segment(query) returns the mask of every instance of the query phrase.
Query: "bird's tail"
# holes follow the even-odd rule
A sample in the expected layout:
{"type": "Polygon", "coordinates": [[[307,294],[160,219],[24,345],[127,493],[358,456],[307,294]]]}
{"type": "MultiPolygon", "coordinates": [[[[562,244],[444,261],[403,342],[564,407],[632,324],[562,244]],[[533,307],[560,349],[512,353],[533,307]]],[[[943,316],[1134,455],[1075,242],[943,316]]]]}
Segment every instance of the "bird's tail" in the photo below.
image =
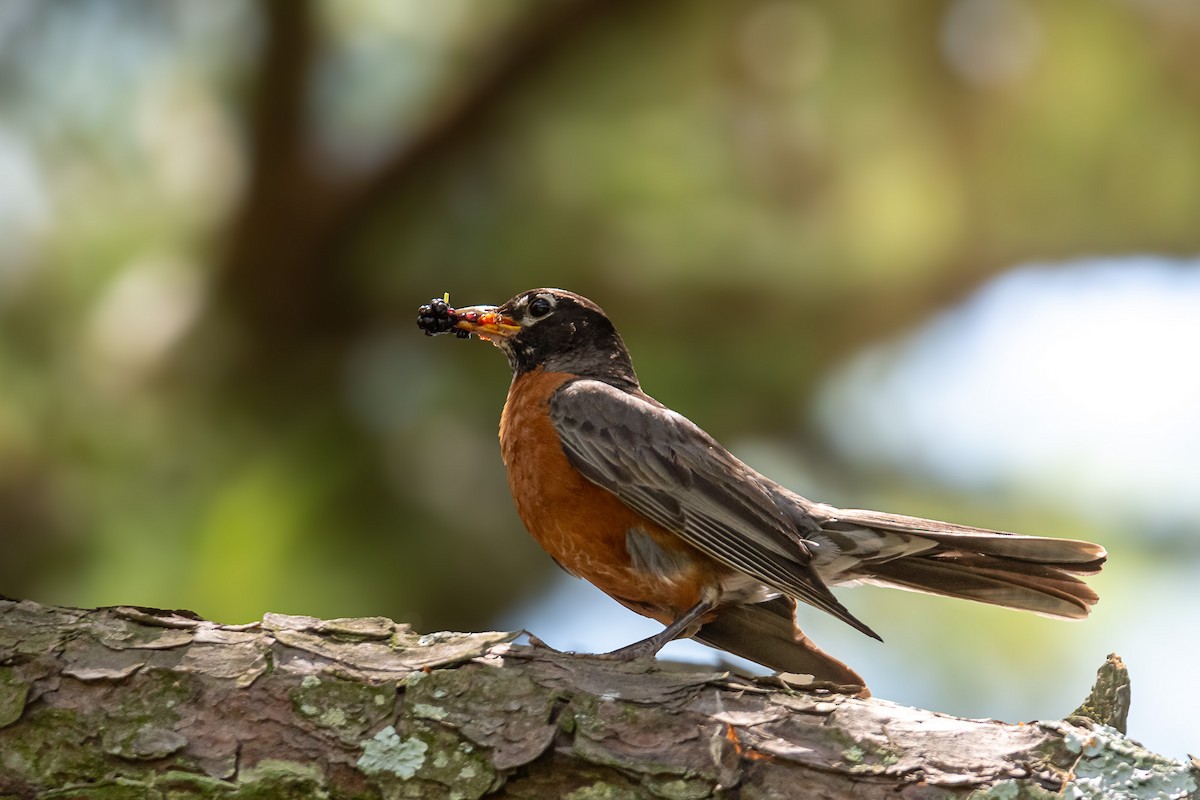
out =
{"type": "Polygon", "coordinates": [[[1078,576],[1098,573],[1107,557],[1103,547],[1084,541],[1019,535],[871,511],[837,509],[835,519],[822,524],[823,534],[831,538],[842,559],[843,573],[827,575],[832,582],[856,580],[1020,609],[1052,617],[1079,619],[1087,616],[1099,595],[1078,576]],[[851,543],[846,551],[841,548],[842,542],[851,543]]]}
{"type": "Polygon", "coordinates": [[[715,619],[705,624],[693,637],[703,643],[750,660],[777,671],[812,677],[812,686],[866,692],[865,683],[859,675],[843,663],[817,648],[794,624],[796,601],[789,597],[781,596],[759,604],[730,606],[720,610],[715,619]]]}

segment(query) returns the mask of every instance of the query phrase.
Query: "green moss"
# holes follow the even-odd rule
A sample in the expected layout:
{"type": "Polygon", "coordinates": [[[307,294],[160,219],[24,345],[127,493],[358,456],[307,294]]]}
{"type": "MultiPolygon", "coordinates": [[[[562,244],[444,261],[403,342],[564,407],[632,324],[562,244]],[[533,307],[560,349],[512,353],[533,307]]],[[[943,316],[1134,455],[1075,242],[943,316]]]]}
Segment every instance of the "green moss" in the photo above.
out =
{"type": "Polygon", "coordinates": [[[38,800],[78,800],[85,797],[89,800],[146,800],[154,795],[148,794],[146,785],[139,781],[120,779],[95,783],[91,783],[73,788],[64,788],[52,790],[38,795],[38,800]]]}
{"type": "Polygon", "coordinates": [[[62,786],[94,778],[107,772],[104,758],[89,742],[98,727],[95,722],[72,710],[41,707],[30,709],[19,728],[19,736],[13,727],[0,732],[0,770],[19,776],[37,776],[39,780],[51,785],[62,786]]]}
{"type": "Polygon", "coordinates": [[[449,800],[477,800],[499,785],[499,780],[485,751],[458,739],[449,729],[428,727],[418,723],[408,736],[403,736],[390,726],[386,727],[369,740],[362,742],[364,753],[357,763],[358,768],[373,778],[376,785],[389,797],[445,798],[449,800]]]}
{"type": "Polygon", "coordinates": [[[151,760],[171,755],[186,746],[187,738],[172,729],[178,721],[177,708],[189,700],[193,693],[191,677],[162,670],[151,670],[139,674],[135,679],[135,691],[124,693],[124,700],[120,707],[106,714],[101,736],[102,747],[105,752],[132,761],[151,760]]]}
{"type": "Polygon", "coordinates": [[[0,728],[6,727],[19,719],[24,709],[30,685],[17,675],[16,670],[10,667],[0,667],[0,728]]]}
{"type": "Polygon", "coordinates": [[[484,796],[499,783],[498,776],[492,766],[489,752],[461,739],[446,727],[418,723],[412,727],[415,737],[427,745],[427,757],[417,771],[417,777],[443,786],[449,800],[475,800],[484,796]]]}
{"type": "Polygon", "coordinates": [[[235,784],[216,778],[201,774],[178,771],[169,771],[157,777],[154,782],[154,788],[161,792],[164,800],[209,800],[230,797],[237,788],[235,784]]]}
{"type": "Polygon", "coordinates": [[[707,780],[695,778],[663,778],[647,777],[643,782],[644,786],[657,797],[667,800],[703,800],[712,796],[715,786],[713,782],[707,780]]]}
{"type": "MultiPolygon", "coordinates": [[[[841,757],[850,767],[851,774],[881,774],[900,760],[900,754],[882,747],[877,742],[869,740],[858,741],[836,725],[814,729],[811,734],[823,737],[831,744],[841,747],[841,757]]],[[[815,746],[820,746],[818,742],[814,741],[815,746]]]]}
{"type": "Polygon", "coordinates": [[[1020,796],[1020,784],[1014,779],[997,783],[985,789],[976,790],[968,796],[968,800],[1017,800],[1020,796]]]}
{"type": "Polygon", "coordinates": [[[317,766],[293,762],[267,759],[240,772],[236,791],[230,795],[230,800],[325,800],[330,797],[326,788],[324,775],[317,766]]]}
{"type": "MultiPolygon", "coordinates": [[[[171,771],[162,774],[148,773],[142,778],[125,776],[97,782],[83,779],[56,781],[59,788],[37,795],[38,800],[189,800],[323,800],[331,798],[323,773],[313,765],[277,760],[265,760],[256,765],[242,770],[236,784],[199,774],[171,771]]],[[[362,795],[363,799],[379,795],[362,795]]]]}
{"type": "Polygon", "coordinates": [[[504,682],[489,673],[470,672],[463,670],[436,670],[425,675],[419,683],[411,683],[405,695],[405,703],[417,715],[432,719],[442,719],[446,713],[440,709],[449,706],[458,709],[488,708],[509,699],[524,703],[530,700],[531,695],[545,692],[527,679],[504,682]]]}
{"type": "Polygon", "coordinates": [[[416,703],[412,705],[412,712],[416,717],[434,720],[443,720],[450,714],[445,708],[435,705],[423,703],[416,703]]]}
{"type": "Polygon", "coordinates": [[[122,705],[88,715],[72,709],[52,708],[40,704],[26,708],[19,725],[0,729],[0,773],[32,779],[49,786],[62,787],[91,782],[102,776],[120,776],[120,781],[103,785],[104,797],[121,797],[130,792],[143,771],[138,762],[160,759],[181,751],[187,744],[186,737],[173,729],[178,720],[178,708],[190,699],[193,692],[187,682],[190,678],[161,671],[148,671],[133,678],[133,691],[122,693],[122,705]]]}
{"type": "Polygon", "coordinates": [[[563,800],[638,800],[642,797],[641,793],[626,787],[615,786],[608,783],[598,782],[587,786],[578,788],[565,795],[563,800]]]}
{"type": "Polygon", "coordinates": [[[309,676],[289,695],[295,712],[316,725],[332,732],[342,741],[349,744],[360,742],[383,722],[393,716],[396,703],[396,685],[391,683],[369,686],[331,676],[321,677],[309,676]]]}
{"type": "Polygon", "coordinates": [[[1044,788],[1029,780],[1020,781],[1011,779],[996,783],[990,786],[973,791],[965,800],[1059,800],[1059,795],[1044,788]]]}
{"type": "Polygon", "coordinates": [[[0,652],[0,660],[8,660],[21,655],[37,657],[57,647],[63,639],[63,631],[75,624],[83,612],[67,609],[49,609],[30,603],[4,600],[0,600],[0,652]]]}

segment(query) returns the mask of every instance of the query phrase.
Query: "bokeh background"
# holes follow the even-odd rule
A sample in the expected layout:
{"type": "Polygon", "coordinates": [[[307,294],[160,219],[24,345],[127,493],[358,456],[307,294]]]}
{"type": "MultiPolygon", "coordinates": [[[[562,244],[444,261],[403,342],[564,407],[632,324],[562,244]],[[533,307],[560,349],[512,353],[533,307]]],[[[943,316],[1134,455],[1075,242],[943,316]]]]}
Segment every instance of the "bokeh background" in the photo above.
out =
{"type": "MultiPolygon", "coordinates": [[[[330,616],[385,614],[427,630],[528,626],[559,647],[616,647],[654,628],[555,568],[525,534],[510,502],[494,436],[509,372],[488,346],[418,335],[415,306],[448,290],[453,303],[499,302],[533,285],[566,286],[600,301],[624,332],[647,391],[696,420],[758,469],[819,500],[1103,542],[1111,553],[1093,618],[1074,624],[868,587],[841,596],[887,639],[884,646],[808,611],[801,622],[820,644],[860,669],[879,696],[954,713],[1010,719],[1057,718],[1074,709],[1108,651],[1126,657],[1134,683],[1131,735],[1175,757],[1197,749],[1195,667],[1200,660],[1200,5],[1182,0],[1042,4],[1029,0],[665,1],[603,0],[103,1],[8,0],[0,5],[0,593],[57,604],[183,607],[226,622],[250,621],[269,611],[330,616]]],[[[674,657],[713,660],[713,650],[676,642],[674,657]]]]}

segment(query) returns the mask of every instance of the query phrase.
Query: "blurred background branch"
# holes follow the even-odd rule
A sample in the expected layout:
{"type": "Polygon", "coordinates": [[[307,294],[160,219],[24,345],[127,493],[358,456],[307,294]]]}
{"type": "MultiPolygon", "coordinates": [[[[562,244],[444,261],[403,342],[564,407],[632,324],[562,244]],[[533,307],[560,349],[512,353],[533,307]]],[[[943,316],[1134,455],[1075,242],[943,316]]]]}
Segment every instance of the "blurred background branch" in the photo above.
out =
{"type": "Polygon", "coordinates": [[[248,333],[251,365],[259,366],[304,350],[297,343],[347,335],[366,320],[351,293],[337,283],[360,230],[396,194],[430,185],[462,149],[470,146],[487,123],[532,78],[553,69],[555,59],[579,46],[591,33],[597,17],[615,17],[633,3],[577,0],[530,5],[477,54],[478,65],[434,103],[427,116],[385,147],[386,152],[366,168],[340,173],[326,169],[310,128],[313,63],[319,46],[311,3],[262,0],[266,36],[256,71],[259,77],[250,112],[249,185],[231,223],[231,236],[223,267],[222,292],[248,333]]]}

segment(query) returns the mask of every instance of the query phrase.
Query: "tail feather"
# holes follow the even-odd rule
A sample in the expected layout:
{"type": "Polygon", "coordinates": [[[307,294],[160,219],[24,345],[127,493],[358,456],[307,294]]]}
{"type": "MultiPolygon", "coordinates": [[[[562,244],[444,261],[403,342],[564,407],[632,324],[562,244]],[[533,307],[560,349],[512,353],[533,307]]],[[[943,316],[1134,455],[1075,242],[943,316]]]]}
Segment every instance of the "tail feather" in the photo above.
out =
{"type": "Polygon", "coordinates": [[[819,506],[820,534],[831,547],[832,556],[817,568],[829,582],[862,581],[1019,609],[1054,617],[1074,619],[1086,617],[1099,596],[1076,575],[1092,575],[1101,569],[1107,556],[1104,548],[1086,541],[1027,536],[881,512],[819,506]]]}
{"type": "Polygon", "coordinates": [[[838,528],[858,526],[909,534],[935,541],[942,545],[953,549],[1055,566],[1080,574],[1093,573],[1100,570],[1108,555],[1103,547],[1086,541],[1024,535],[960,525],[933,520],[857,509],[836,509],[833,513],[836,522],[830,527],[838,528]]]}
{"type": "Polygon", "coordinates": [[[777,671],[812,676],[814,682],[844,687],[866,687],[863,679],[845,664],[817,648],[795,625],[794,616],[797,601],[785,595],[759,604],[731,606],[721,609],[713,620],[705,624],[693,637],[703,643],[748,659],[777,671]]]}
{"type": "Polygon", "coordinates": [[[943,553],[910,557],[864,566],[864,581],[1007,607],[1053,617],[1076,619],[1085,618],[1098,600],[1097,593],[1077,577],[1059,567],[998,558],[990,555],[968,554],[949,555],[943,553]]]}
{"type": "Polygon", "coordinates": [[[1105,562],[1107,555],[1103,548],[1085,541],[1061,539],[994,532],[990,534],[965,534],[945,533],[921,535],[937,542],[945,548],[1029,563],[1051,566],[1075,574],[1093,574],[1099,572],[1105,562]]]}

